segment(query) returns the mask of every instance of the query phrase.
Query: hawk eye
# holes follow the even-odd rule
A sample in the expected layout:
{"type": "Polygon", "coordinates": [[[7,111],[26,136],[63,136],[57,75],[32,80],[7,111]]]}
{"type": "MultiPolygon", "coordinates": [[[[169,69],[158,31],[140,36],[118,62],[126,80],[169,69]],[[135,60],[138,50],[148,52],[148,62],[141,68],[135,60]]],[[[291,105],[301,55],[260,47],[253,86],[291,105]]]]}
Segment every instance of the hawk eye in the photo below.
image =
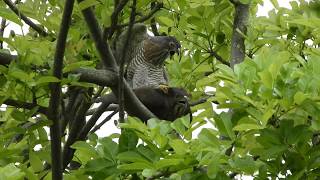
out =
{"type": "Polygon", "coordinates": [[[175,48],[175,43],[171,41],[170,43],[169,41],[169,45],[171,48],[175,48]]]}

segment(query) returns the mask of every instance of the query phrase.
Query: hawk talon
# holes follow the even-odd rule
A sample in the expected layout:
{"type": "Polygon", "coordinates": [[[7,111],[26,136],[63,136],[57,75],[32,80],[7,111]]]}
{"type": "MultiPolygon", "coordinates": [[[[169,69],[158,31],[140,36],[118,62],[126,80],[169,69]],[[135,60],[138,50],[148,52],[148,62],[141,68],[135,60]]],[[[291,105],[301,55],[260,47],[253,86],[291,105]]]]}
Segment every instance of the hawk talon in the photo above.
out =
{"type": "Polygon", "coordinates": [[[159,88],[163,93],[168,94],[169,88],[169,86],[165,84],[161,84],[160,83],[159,88]]]}

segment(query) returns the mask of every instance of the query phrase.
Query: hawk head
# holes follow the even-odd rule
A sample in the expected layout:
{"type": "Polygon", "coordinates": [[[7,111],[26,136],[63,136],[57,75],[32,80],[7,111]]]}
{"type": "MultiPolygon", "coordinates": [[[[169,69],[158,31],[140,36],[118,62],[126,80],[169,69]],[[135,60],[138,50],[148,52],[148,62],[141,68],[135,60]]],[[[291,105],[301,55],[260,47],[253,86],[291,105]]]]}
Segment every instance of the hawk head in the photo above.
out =
{"type": "Polygon", "coordinates": [[[144,40],[144,56],[146,60],[147,61],[152,64],[156,66],[163,66],[164,61],[170,56],[171,58],[176,52],[179,56],[181,46],[179,42],[175,37],[171,36],[150,36],[144,40]]]}

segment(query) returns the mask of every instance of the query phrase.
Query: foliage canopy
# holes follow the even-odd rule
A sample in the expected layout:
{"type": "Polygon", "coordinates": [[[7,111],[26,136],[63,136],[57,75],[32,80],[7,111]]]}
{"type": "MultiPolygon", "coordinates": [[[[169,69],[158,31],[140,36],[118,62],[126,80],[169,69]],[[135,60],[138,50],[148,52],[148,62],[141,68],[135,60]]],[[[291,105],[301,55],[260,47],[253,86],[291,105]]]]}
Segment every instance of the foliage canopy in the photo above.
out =
{"type": "MultiPolygon", "coordinates": [[[[305,179],[316,179],[320,174],[320,139],[319,135],[320,129],[320,48],[320,3],[316,1],[307,2],[303,0],[290,2],[292,9],[280,8],[276,0],[271,1],[275,8],[265,17],[256,17],[258,4],[263,4],[263,0],[205,0],[191,1],[187,0],[165,1],[152,17],[146,17],[159,2],[148,0],[136,2],[136,20],[143,20],[149,28],[150,32],[174,36],[181,42],[183,51],[181,56],[167,61],[166,67],[170,76],[170,86],[185,87],[192,95],[192,102],[205,97],[205,102],[191,107],[194,113],[192,123],[187,116],[172,122],[150,119],[147,125],[135,118],[129,117],[126,123],[120,124],[123,132],[102,138],[93,133],[69,145],[76,150],[72,160],[76,167],[66,169],[63,174],[64,179],[134,179],[138,178],[151,179],[167,178],[174,179],[226,179],[248,175],[258,179],[274,178],[305,179]],[[233,68],[230,67],[231,52],[232,48],[239,48],[232,45],[236,30],[245,40],[245,58],[233,68]],[[249,6],[249,19],[247,23],[247,33],[235,28],[234,15],[238,4],[249,6]],[[213,128],[203,128],[196,138],[191,134],[206,123],[212,124],[213,128]],[[172,134],[172,129],[181,134],[181,140],[172,134]],[[151,26],[156,23],[157,32],[151,26]]],[[[99,67],[100,57],[97,49],[89,34],[89,30],[81,11],[87,8],[92,8],[101,28],[113,26],[114,3],[119,1],[103,0],[86,0],[74,4],[71,23],[67,38],[62,71],[65,75],[60,79],[53,75],[54,57],[65,1],[57,0],[26,0],[14,5],[27,17],[37,21],[47,35],[40,34],[33,28],[21,35],[11,33],[9,37],[0,37],[7,46],[1,49],[1,53],[17,52],[18,56],[9,63],[4,63],[0,55],[0,103],[8,105],[0,110],[0,179],[51,179],[51,172],[50,166],[53,160],[50,155],[51,138],[46,128],[54,123],[46,115],[50,99],[50,83],[58,83],[62,85],[61,121],[75,117],[82,120],[78,128],[77,133],[85,126],[86,111],[91,107],[94,98],[100,94],[99,85],[82,79],[77,70],[81,68],[92,69],[99,67]]],[[[6,1],[0,1],[0,17],[8,23],[14,23],[22,26],[26,22],[7,7],[6,1]]],[[[107,38],[110,45],[115,40],[118,30],[128,25],[131,9],[130,0],[118,17],[118,24],[113,35],[107,38]]],[[[64,147],[71,132],[72,121],[68,123],[67,136],[61,136],[64,147]]],[[[102,93],[110,92],[107,87],[102,93]]]]}

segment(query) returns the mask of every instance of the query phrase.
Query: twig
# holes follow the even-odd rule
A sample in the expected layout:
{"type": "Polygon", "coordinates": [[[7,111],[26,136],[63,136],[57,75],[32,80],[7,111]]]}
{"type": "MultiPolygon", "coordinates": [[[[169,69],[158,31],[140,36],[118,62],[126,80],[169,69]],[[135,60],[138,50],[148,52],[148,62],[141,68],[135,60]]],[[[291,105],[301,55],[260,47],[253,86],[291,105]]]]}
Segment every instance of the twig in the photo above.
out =
{"type": "MultiPolygon", "coordinates": [[[[111,104],[104,110],[107,111],[114,111],[119,109],[119,106],[116,104],[111,104]]],[[[89,109],[86,114],[86,116],[92,115],[97,109],[98,108],[93,108],[95,109],[89,109]]]]}
{"type": "MultiPolygon", "coordinates": [[[[163,3],[157,3],[151,11],[145,16],[144,16],[139,19],[134,22],[136,23],[140,23],[145,21],[149,19],[158,11],[163,7],[163,3]]],[[[118,28],[122,28],[129,25],[131,23],[123,23],[125,24],[117,25],[118,28]]]]}
{"type": "Polygon", "coordinates": [[[47,36],[48,34],[44,29],[34,23],[26,16],[19,11],[19,10],[14,4],[11,0],[3,0],[15,14],[21,18],[24,22],[37,32],[41,35],[43,36],[47,36]]]}
{"type": "Polygon", "coordinates": [[[136,0],[133,0],[132,8],[130,16],[130,20],[129,24],[128,31],[122,54],[121,58],[120,59],[120,68],[118,82],[118,95],[119,113],[119,122],[123,123],[124,121],[124,114],[125,116],[124,109],[124,102],[125,104],[124,97],[124,74],[124,66],[127,54],[126,52],[128,48],[129,44],[129,42],[131,39],[131,34],[132,28],[134,24],[135,20],[136,8],[136,0]]]}
{"type": "MultiPolygon", "coordinates": [[[[151,28],[154,35],[155,36],[159,36],[159,34],[156,24],[156,23],[154,16],[151,20],[151,28]]],[[[151,10],[153,10],[156,4],[155,2],[151,2],[151,10]]]]}
{"type": "Polygon", "coordinates": [[[92,129],[90,132],[90,133],[94,133],[98,130],[107,122],[119,111],[117,110],[114,111],[110,114],[100,123],[93,128],[92,129]]]}
{"type": "Polygon", "coordinates": [[[111,38],[113,34],[116,29],[118,21],[118,17],[120,13],[128,2],[130,0],[120,0],[120,2],[116,3],[115,6],[114,11],[111,16],[111,26],[109,28],[105,28],[103,32],[103,34],[104,40],[109,39],[111,38]]]}
{"type": "Polygon", "coordinates": [[[212,56],[215,57],[217,60],[223,64],[228,65],[226,66],[230,66],[230,63],[224,60],[221,56],[216,53],[218,52],[213,51],[209,51],[211,52],[207,52],[212,56]]]}
{"type": "MultiPolygon", "coordinates": [[[[61,131],[59,106],[61,98],[61,87],[60,83],[52,83],[50,89],[51,87],[51,96],[49,102],[49,109],[48,118],[54,122],[50,127],[51,148],[52,170],[52,179],[57,180],[62,179],[62,165],[61,142],[61,131]]],[[[60,26],[59,35],[57,41],[55,55],[54,57],[53,74],[56,78],[61,79],[62,77],[63,58],[66,44],[66,40],[71,20],[71,16],[73,8],[74,0],[66,0],[62,20],[60,26]]],[[[37,29],[39,26],[35,26],[38,32],[43,35],[47,35],[45,31],[41,31],[41,29],[37,29]]],[[[18,11],[16,12],[21,15],[18,11]]],[[[4,1],[10,1],[6,0],[4,1]]]]}

